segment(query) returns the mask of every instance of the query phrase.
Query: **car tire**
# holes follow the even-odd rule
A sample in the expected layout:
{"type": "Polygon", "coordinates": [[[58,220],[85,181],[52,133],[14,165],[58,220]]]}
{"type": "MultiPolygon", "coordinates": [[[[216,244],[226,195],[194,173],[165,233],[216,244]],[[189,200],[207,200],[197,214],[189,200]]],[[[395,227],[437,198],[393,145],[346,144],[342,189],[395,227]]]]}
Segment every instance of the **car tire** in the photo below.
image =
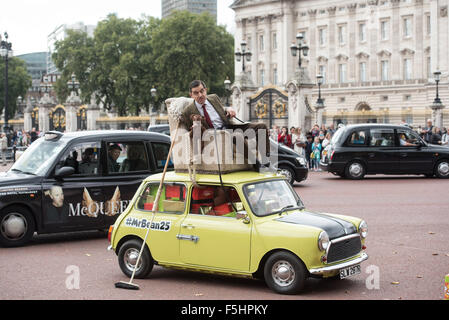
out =
{"type": "Polygon", "coordinates": [[[291,185],[293,185],[295,181],[295,174],[293,170],[288,166],[284,165],[280,165],[279,168],[279,173],[285,176],[290,184],[291,185]]]}
{"type": "Polygon", "coordinates": [[[346,167],[345,172],[345,176],[350,179],[354,180],[358,180],[362,179],[365,175],[366,171],[365,167],[361,162],[357,161],[351,161],[346,167]]]}
{"type": "Polygon", "coordinates": [[[282,294],[295,294],[301,291],[304,287],[307,272],[303,262],[294,255],[288,252],[280,251],[271,255],[267,260],[264,267],[264,278],[268,287],[275,292],[282,294]]]}
{"type": "Polygon", "coordinates": [[[33,235],[35,231],[35,222],[33,217],[29,210],[25,208],[18,206],[11,206],[4,209],[0,214],[0,245],[6,247],[15,247],[22,246],[29,242],[33,235]]]}
{"type": "MultiPolygon", "coordinates": [[[[120,248],[118,253],[118,257],[119,265],[122,271],[126,276],[131,277],[141,249],[142,244],[142,240],[138,239],[133,239],[125,242],[120,248]]],[[[134,277],[140,279],[145,278],[149,275],[152,270],[154,265],[154,261],[146,245],[145,246],[140,259],[138,268],[135,273],[134,277]]]]}
{"type": "Polygon", "coordinates": [[[435,176],[438,178],[446,179],[449,178],[449,161],[447,160],[442,160],[438,162],[435,167],[435,176]]]}

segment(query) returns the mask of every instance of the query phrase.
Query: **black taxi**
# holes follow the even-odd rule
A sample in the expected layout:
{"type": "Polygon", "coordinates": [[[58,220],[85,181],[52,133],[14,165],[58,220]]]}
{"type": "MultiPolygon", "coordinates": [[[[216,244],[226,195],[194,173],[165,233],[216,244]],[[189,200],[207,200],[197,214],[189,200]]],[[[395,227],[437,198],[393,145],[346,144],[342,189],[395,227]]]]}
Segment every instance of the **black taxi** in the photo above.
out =
{"type": "MultiPolygon", "coordinates": [[[[0,245],[10,247],[23,245],[29,241],[35,232],[39,234],[99,229],[107,229],[127,206],[144,178],[149,175],[163,170],[170,146],[170,138],[163,134],[140,131],[83,131],[67,133],[52,131],[32,143],[8,171],[0,174],[0,245]]],[[[173,164],[169,164],[169,168],[173,168],[173,164]]]]}
{"type": "Polygon", "coordinates": [[[320,165],[323,170],[351,179],[361,179],[367,174],[422,174],[428,177],[449,178],[449,148],[444,146],[429,144],[422,139],[420,135],[407,126],[401,125],[379,124],[355,124],[339,128],[332,138],[330,147],[327,155],[320,165]]]}

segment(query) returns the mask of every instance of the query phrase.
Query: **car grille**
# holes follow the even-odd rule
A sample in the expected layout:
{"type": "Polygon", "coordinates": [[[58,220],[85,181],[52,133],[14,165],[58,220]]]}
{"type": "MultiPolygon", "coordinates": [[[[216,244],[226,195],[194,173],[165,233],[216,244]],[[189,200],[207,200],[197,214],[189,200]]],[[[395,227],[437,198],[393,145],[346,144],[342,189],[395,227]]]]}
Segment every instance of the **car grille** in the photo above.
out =
{"type": "Polygon", "coordinates": [[[351,257],[357,254],[361,251],[361,240],[359,235],[351,238],[344,239],[347,237],[332,240],[327,256],[327,262],[329,263],[346,259],[351,257]]]}

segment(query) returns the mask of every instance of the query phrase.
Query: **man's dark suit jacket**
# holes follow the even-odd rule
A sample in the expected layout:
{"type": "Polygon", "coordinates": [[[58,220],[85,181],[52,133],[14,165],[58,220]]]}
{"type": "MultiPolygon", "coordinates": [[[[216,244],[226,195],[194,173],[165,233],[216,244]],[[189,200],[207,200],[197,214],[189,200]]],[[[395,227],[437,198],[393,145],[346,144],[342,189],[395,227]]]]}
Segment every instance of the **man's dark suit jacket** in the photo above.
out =
{"type": "MultiPolygon", "coordinates": [[[[233,119],[229,119],[226,115],[226,108],[222,104],[219,98],[216,94],[212,94],[207,96],[207,100],[209,101],[216,111],[222,120],[225,127],[228,128],[234,128],[240,124],[233,119]]],[[[200,115],[200,114],[195,104],[195,100],[185,108],[183,112],[183,116],[181,122],[189,131],[193,124],[191,118],[192,115],[200,115]]],[[[202,120],[202,124],[204,128],[208,129],[210,128],[204,118],[202,120]]]]}

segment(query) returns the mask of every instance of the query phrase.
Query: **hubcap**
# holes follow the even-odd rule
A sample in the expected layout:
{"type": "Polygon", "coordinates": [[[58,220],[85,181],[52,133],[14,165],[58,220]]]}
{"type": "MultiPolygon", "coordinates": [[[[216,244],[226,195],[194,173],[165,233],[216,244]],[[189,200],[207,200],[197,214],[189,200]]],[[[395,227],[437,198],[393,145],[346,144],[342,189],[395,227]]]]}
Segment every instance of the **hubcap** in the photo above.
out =
{"type": "Polygon", "coordinates": [[[5,216],[1,222],[1,232],[2,236],[10,240],[18,240],[24,236],[27,230],[27,223],[25,217],[19,213],[10,213],[5,216]]]}
{"type": "Polygon", "coordinates": [[[449,174],[449,166],[448,162],[442,162],[438,165],[438,169],[437,169],[440,175],[445,176],[449,174]]]}
{"type": "Polygon", "coordinates": [[[354,163],[350,165],[349,170],[350,175],[354,177],[358,177],[362,174],[363,170],[362,165],[358,163],[354,163]]]}
{"type": "MultiPolygon", "coordinates": [[[[132,271],[130,272],[134,271],[139,254],[139,250],[138,250],[134,248],[130,248],[125,252],[124,257],[124,262],[128,270],[132,271]]],[[[136,272],[138,272],[142,265],[142,260],[140,260],[138,265],[137,268],[136,272]]]]}
{"type": "Polygon", "coordinates": [[[287,261],[283,260],[282,260],[275,263],[272,268],[272,275],[274,282],[278,285],[283,287],[288,286],[295,280],[295,272],[292,265],[287,261]]]}
{"type": "Polygon", "coordinates": [[[279,172],[280,174],[285,176],[288,180],[289,181],[291,181],[292,177],[292,175],[290,171],[285,169],[281,169],[279,172]]]}

